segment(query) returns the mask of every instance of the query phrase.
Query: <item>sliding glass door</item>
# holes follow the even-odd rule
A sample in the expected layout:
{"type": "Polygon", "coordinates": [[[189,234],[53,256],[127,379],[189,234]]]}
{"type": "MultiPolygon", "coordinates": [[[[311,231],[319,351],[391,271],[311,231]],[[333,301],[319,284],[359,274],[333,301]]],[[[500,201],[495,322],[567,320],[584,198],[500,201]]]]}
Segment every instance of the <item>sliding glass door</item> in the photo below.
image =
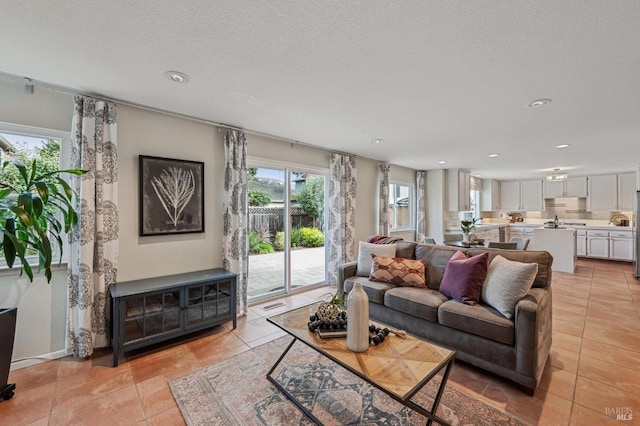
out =
{"type": "Polygon", "coordinates": [[[310,172],[300,168],[274,166],[259,164],[250,164],[248,169],[249,225],[249,273],[248,288],[249,300],[257,300],[288,293],[293,290],[325,283],[325,273],[324,219],[325,199],[324,194],[325,176],[320,172],[310,172]]]}

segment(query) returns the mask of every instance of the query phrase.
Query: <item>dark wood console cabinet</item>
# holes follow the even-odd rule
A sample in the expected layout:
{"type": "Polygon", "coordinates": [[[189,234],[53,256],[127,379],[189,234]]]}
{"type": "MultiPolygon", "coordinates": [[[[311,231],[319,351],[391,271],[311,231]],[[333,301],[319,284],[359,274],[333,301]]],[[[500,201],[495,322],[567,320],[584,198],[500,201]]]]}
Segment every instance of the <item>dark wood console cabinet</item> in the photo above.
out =
{"type": "Polygon", "coordinates": [[[111,341],[113,349],[113,367],[118,365],[120,353],[139,348],[223,323],[229,321],[233,321],[233,329],[237,326],[236,313],[236,274],[218,268],[208,270],[116,283],[110,287],[111,303],[111,341]]]}

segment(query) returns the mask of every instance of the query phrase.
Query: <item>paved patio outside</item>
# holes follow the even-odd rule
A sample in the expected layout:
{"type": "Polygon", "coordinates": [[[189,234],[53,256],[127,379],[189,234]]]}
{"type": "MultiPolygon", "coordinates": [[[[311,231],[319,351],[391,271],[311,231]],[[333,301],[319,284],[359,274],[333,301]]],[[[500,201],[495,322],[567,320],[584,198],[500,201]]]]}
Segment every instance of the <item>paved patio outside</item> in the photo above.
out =
{"type": "MultiPolygon", "coordinates": [[[[284,285],[284,252],[276,252],[271,254],[255,255],[249,255],[249,278],[248,293],[249,297],[266,294],[282,289],[284,285]]],[[[325,247],[295,249],[291,253],[291,284],[294,288],[325,282],[325,247]]]]}

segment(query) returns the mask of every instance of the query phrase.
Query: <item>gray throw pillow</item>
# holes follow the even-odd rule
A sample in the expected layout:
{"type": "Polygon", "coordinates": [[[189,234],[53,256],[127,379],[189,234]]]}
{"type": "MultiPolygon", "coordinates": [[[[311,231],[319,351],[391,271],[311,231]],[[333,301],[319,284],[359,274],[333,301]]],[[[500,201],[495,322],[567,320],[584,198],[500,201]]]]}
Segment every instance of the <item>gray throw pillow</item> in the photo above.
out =
{"type": "Polygon", "coordinates": [[[374,244],[361,241],[359,243],[359,250],[357,266],[356,275],[366,277],[370,275],[373,262],[371,254],[374,254],[380,256],[395,257],[397,244],[374,244]]]}
{"type": "Polygon", "coordinates": [[[486,303],[494,308],[507,318],[511,319],[514,316],[516,303],[527,294],[532,285],[537,273],[538,267],[537,263],[524,263],[509,260],[498,254],[492,261],[489,266],[487,274],[482,290],[482,300],[486,303]]]}

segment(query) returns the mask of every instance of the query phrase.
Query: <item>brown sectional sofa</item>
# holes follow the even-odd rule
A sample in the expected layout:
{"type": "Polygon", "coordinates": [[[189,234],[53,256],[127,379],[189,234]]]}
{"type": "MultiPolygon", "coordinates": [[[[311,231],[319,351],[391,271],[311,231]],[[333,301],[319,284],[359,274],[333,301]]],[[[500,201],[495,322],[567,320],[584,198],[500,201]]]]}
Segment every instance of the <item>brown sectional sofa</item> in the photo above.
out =
{"type": "Polygon", "coordinates": [[[512,261],[538,264],[538,271],[533,284],[527,295],[517,302],[514,319],[508,319],[486,304],[467,305],[446,297],[438,291],[446,266],[451,256],[459,249],[447,246],[402,241],[397,244],[396,257],[425,260],[426,264],[426,276],[427,288],[402,287],[382,282],[374,282],[365,277],[356,275],[357,261],[342,265],[339,270],[338,291],[348,293],[356,282],[361,282],[369,297],[370,313],[371,318],[442,346],[456,350],[456,358],[521,384],[530,394],[534,391],[539,381],[551,347],[552,315],[551,267],[553,259],[547,251],[525,251],[473,248],[464,250],[469,257],[488,251],[490,261],[498,254],[512,261]]]}

